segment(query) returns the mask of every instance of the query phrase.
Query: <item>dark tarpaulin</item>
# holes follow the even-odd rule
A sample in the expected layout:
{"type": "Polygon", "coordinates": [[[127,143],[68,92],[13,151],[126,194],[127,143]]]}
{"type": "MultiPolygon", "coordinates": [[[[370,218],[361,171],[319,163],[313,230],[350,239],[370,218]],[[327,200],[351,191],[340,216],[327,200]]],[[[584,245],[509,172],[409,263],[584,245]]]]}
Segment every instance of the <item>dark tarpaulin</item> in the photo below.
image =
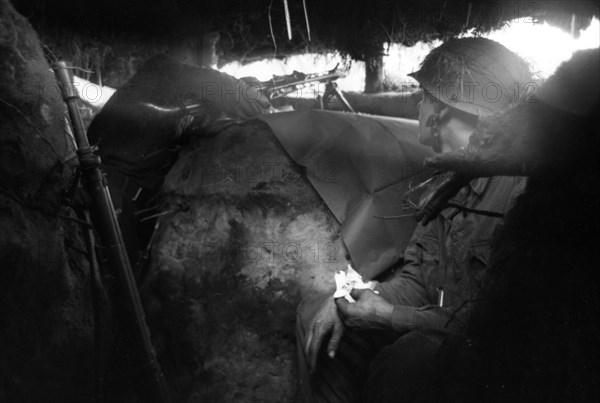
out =
{"type": "MultiPolygon", "coordinates": [[[[292,159],[307,170],[307,177],[337,219],[341,224],[341,234],[356,269],[367,279],[371,279],[400,259],[416,225],[410,211],[403,208],[403,196],[406,191],[428,177],[430,172],[422,166],[423,159],[432,155],[434,151],[418,143],[418,121],[405,119],[314,110],[308,110],[265,115],[258,117],[269,125],[292,159]],[[407,215],[401,218],[387,219],[381,217],[407,215]]],[[[413,194],[410,199],[415,202],[419,195],[413,194]]]]}

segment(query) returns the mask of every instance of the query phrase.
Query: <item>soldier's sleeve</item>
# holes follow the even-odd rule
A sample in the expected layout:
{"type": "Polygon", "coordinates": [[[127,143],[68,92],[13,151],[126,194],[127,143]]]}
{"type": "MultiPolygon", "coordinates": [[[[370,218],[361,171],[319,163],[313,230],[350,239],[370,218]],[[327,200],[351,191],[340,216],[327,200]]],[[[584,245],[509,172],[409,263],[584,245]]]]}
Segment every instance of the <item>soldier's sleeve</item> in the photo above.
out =
{"type": "Polygon", "coordinates": [[[414,307],[399,305],[395,305],[392,315],[392,326],[394,330],[402,333],[417,330],[436,330],[443,331],[448,323],[451,319],[453,314],[456,310],[456,307],[441,307],[430,304],[419,307],[414,307]]]}
{"type": "Polygon", "coordinates": [[[258,85],[250,84],[229,75],[210,68],[200,67],[196,68],[189,68],[184,77],[179,79],[185,84],[182,84],[189,93],[196,99],[206,101],[221,108],[223,112],[233,119],[245,119],[262,114],[267,113],[271,105],[267,98],[262,94],[258,85]]]}
{"type": "Polygon", "coordinates": [[[439,236],[440,226],[435,220],[424,226],[418,225],[405,252],[405,265],[390,279],[377,285],[377,289],[382,297],[394,305],[392,316],[392,326],[394,330],[402,333],[413,330],[425,330],[429,329],[442,330],[454,311],[449,308],[438,307],[430,289],[425,282],[424,271],[434,269],[438,266],[439,256],[439,236]]]}
{"type": "Polygon", "coordinates": [[[406,248],[404,258],[404,264],[401,269],[397,270],[391,278],[377,285],[377,289],[386,300],[395,305],[400,305],[418,307],[429,303],[427,288],[424,282],[422,272],[422,267],[428,258],[428,248],[432,249],[436,247],[432,243],[433,238],[431,224],[424,226],[418,225],[409,243],[406,248]]]}

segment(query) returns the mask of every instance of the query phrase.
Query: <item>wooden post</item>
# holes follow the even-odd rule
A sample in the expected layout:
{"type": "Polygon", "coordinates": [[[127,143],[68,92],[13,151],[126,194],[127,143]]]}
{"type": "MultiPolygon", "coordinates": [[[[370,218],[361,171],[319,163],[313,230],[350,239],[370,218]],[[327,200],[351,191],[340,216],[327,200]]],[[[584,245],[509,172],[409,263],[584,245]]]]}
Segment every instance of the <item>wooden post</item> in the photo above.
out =
{"type": "Polygon", "coordinates": [[[380,54],[370,57],[365,60],[365,93],[377,93],[383,91],[383,55],[381,52],[380,54]]]}
{"type": "Polygon", "coordinates": [[[219,55],[217,51],[220,38],[220,33],[216,31],[212,31],[203,35],[202,50],[202,65],[209,67],[216,68],[218,63],[219,55]]]}

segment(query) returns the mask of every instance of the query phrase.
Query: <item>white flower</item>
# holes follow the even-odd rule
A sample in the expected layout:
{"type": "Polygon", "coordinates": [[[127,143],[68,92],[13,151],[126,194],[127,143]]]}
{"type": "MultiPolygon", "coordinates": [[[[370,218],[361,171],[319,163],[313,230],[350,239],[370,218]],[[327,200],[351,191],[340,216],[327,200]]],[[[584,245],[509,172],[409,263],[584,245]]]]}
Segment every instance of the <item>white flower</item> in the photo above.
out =
{"type": "Polygon", "coordinates": [[[354,270],[350,264],[348,264],[347,272],[340,271],[334,274],[334,278],[336,285],[336,290],[333,297],[335,299],[344,297],[348,302],[353,303],[355,301],[350,294],[353,289],[372,289],[375,287],[375,283],[371,281],[364,283],[360,274],[354,270]]]}

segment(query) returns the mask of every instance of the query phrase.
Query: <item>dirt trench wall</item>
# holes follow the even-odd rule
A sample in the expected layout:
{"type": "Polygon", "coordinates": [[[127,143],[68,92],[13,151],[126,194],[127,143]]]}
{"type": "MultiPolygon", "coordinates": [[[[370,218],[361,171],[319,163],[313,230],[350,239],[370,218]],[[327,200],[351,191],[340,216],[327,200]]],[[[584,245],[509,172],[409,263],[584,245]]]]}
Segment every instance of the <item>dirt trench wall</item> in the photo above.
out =
{"type": "Polygon", "coordinates": [[[55,216],[73,214],[63,205],[62,194],[68,187],[73,169],[73,148],[64,128],[64,107],[57,93],[53,75],[43,56],[36,33],[25,19],[15,11],[9,2],[3,0],[0,4],[0,347],[0,401],[39,402],[84,402],[93,399],[92,341],[93,328],[88,265],[81,251],[85,249],[77,224],[55,216]]]}
{"type": "Polygon", "coordinates": [[[170,388],[178,402],[293,402],[297,391],[295,336],[295,310],[302,297],[333,287],[333,272],[346,267],[345,252],[338,234],[339,226],[299,169],[287,156],[267,126],[257,120],[221,132],[217,137],[199,140],[197,147],[181,157],[170,173],[165,185],[168,207],[177,211],[160,219],[159,235],[153,253],[153,263],[142,291],[149,323],[170,388]]]}

